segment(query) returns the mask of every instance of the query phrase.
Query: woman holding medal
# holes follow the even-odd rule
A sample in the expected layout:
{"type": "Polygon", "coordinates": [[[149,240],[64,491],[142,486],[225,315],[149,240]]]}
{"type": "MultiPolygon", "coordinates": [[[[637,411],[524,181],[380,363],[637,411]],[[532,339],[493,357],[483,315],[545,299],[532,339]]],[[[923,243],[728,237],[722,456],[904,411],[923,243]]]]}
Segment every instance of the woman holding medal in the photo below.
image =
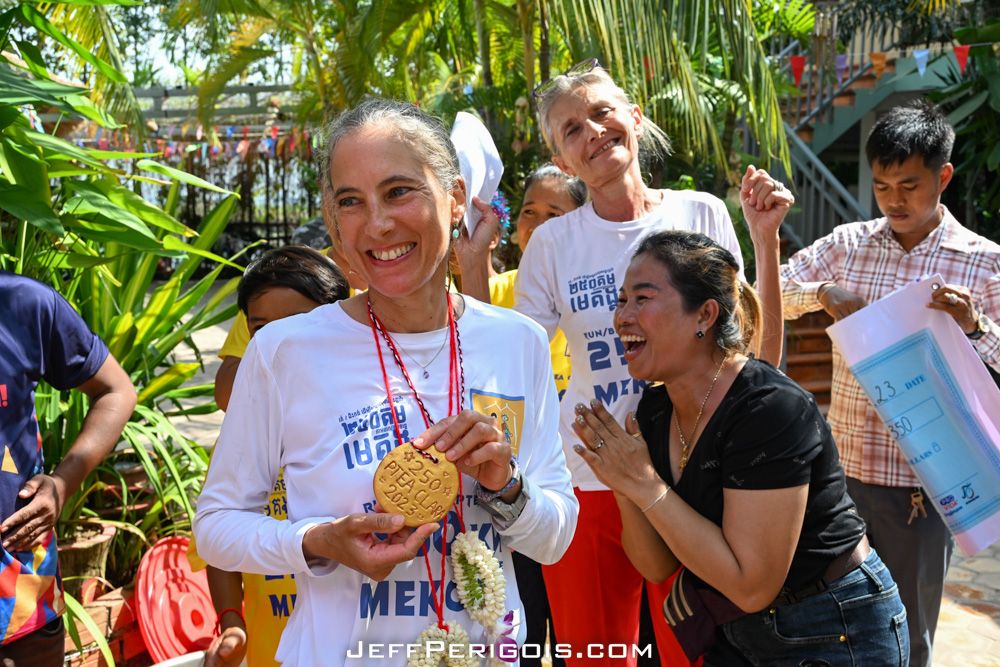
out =
{"type": "MultiPolygon", "coordinates": [[[[559,559],[571,540],[578,510],[558,436],[558,408],[544,332],[527,318],[446,291],[446,265],[450,244],[464,209],[464,186],[447,132],[440,123],[409,104],[374,99],[344,113],[328,128],[325,174],[333,194],[336,231],[348,263],[369,283],[368,293],[269,325],[255,336],[245,355],[199,505],[195,528],[200,551],[209,563],[224,569],[268,573],[295,572],[299,595],[276,658],[289,665],[436,665],[440,654],[424,661],[427,646],[405,647],[434,639],[510,646],[519,605],[516,584],[495,568],[479,573],[484,585],[504,592],[477,603],[469,594],[470,577],[455,571],[445,552],[483,549],[511,573],[510,548],[547,564],[559,559]],[[379,511],[372,486],[378,464],[398,446],[404,456],[453,462],[462,474],[461,490],[445,521],[404,529],[404,516],[379,511]],[[280,523],[258,513],[279,469],[284,467],[289,521],[280,523]],[[520,354],[503,359],[503,349],[518,349],[520,354]],[[505,430],[499,429],[492,413],[504,418],[505,430]]],[[[429,490],[417,479],[401,479],[406,498],[424,498],[429,490]]],[[[479,664],[474,658],[447,664],[479,664]]]]}

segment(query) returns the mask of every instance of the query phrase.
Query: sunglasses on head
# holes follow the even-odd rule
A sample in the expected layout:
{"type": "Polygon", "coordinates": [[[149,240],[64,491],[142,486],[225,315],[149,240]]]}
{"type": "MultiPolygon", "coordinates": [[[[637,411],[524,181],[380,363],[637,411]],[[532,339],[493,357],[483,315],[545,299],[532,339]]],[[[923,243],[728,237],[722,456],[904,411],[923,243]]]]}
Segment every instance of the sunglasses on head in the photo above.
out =
{"type": "Polygon", "coordinates": [[[578,77],[589,73],[601,65],[597,58],[589,58],[576,63],[562,74],[541,83],[533,89],[532,94],[535,99],[540,99],[555,87],[558,81],[560,76],[572,78],[578,77]]]}

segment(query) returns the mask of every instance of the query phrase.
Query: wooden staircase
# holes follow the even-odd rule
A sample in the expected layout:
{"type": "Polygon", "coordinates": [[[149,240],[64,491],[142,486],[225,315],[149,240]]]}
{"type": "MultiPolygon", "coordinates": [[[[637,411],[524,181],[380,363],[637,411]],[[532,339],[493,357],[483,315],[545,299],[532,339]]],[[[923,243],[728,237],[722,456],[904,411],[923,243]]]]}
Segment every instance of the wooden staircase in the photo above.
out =
{"type": "Polygon", "coordinates": [[[828,412],[831,399],[832,365],[832,344],[825,330],[834,321],[824,310],[807,314],[796,320],[786,322],[786,347],[785,352],[786,374],[815,396],[817,404],[824,415],[828,412]]]}

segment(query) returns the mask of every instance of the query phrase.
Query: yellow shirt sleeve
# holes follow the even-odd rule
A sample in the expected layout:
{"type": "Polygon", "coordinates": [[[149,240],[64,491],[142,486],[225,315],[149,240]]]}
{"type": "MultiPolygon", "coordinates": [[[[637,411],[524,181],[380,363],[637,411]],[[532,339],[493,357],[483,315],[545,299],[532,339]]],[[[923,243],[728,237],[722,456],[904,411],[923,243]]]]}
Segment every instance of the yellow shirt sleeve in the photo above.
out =
{"type": "Polygon", "coordinates": [[[219,357],[223,358],[227,356],[242,358],[249,343],[250,339],[250,334],[245,314],[241,311],[238,311],[226,339],[219,352],[219,357]]]}
{"type": "Polygon", "coordinates": [[[516,269],[489,278],[489,288],[491,303],[494,305],[506,308],[513,308],[515,295],[514,287],[517,271],[516,269]]]}
{"type": "MultiPolygon", "coordinates": [[[[555,381],[560,399],[565,391],[571,374],[571,363],[568,348],[568,342],[564,333],[558,329],[555,336],[550,342],[550,355],[555,381]]],[[[514,287],[517,273],[516,269],[492,277],[489,282],[491,304],[507,308],[513,308],[515,297],[514,287]]]]}

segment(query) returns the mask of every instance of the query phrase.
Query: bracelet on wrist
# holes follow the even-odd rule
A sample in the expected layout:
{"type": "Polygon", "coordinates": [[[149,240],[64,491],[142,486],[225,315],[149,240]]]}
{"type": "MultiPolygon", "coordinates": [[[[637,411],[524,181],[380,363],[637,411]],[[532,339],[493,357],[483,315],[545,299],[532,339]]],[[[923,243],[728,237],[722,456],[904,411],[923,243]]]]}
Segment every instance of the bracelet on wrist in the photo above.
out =
{"type": "Polygon", "coordinates": [[[668,485],[663,492],[659,494],[659,496],[651,502],[644,508],[641,508],[641,512],[645,514],[646,513],[665,498],[672,488],[668,485]]]}
{"type": "Polygon", "coordinates": [[[512,456],[509,465],[511,475],[507,482],[498,490],[493,490],[480,485],[485,494],[491,496],[498,497],[515,487],[519,479],[519,467],[516,457],[512,456]]]}

